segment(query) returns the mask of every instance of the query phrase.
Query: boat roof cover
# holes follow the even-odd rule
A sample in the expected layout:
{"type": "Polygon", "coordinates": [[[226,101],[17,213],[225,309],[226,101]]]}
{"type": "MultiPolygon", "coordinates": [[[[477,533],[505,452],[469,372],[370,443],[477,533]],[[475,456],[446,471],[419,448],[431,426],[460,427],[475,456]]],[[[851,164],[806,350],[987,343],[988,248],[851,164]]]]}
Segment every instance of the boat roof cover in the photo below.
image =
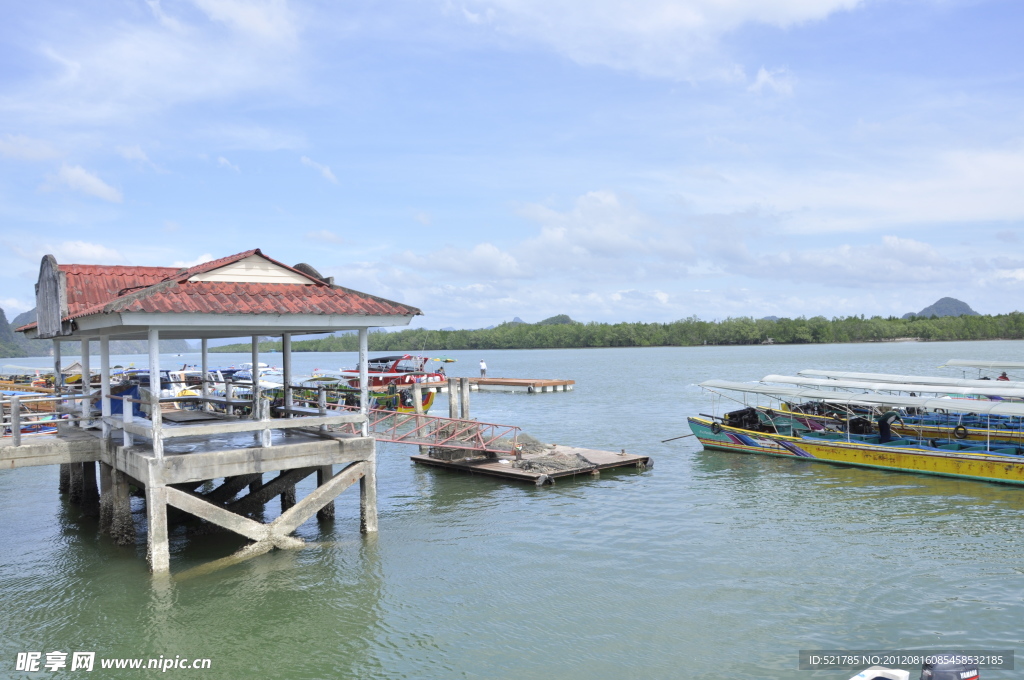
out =
{"type": "Polygon", "coordinates": [[[926,376],[874,373],[836,371],[805,369],[798,372],[798,376],[870,382],[897,383],[911,385],[933,385],[954,386],[958,388],[987,387],[997,385],[1001,388],[1011,388],[1024,389],[1024,382],[1018,381],[1000,381],[950,378],[937,376],[926,376]]]}
{"type": "Polygon", "coordinates": [[[813,389],[809,387],[788,386],[718,380],[709,380],[698,384],[702,388],[714,390],[726,390],[764,395],[778,398],[783,397],[825,402],[829,403],[895,407],[909,407],[925,409],[941,409],[949,411],[1001,415],[1024,416],[1024,404],[995,401],[967,400],[952,400],[948,398],[928,398],[897,395],[883,395],[871,393],[838,393],[834,391],[813,389]]]}
{"type": "Polygon", "coordinates": [[[783,383],[796,385],[843,389],[856,389],[878,391],[945,393],[993,398],[1024,398],[1024,384],[1018,383],[1022,387],[1006,387],[1012,383],[1002,381],[962,381],[981,384],[977,386],[962,386],[951,384],[911,384],[899,382],[894,383],[851,380],[846,380],[776,375],[772,374],[760,379],[764,383],[783,383]]]}
{"type": "Polygon", "coordinates": [[[984,369],[997,370],[1005,370],[1024,369],[1024,362],[992,361],[966,360],[962,360],[950,359],[940,367],[963,367],[984,369]]]}

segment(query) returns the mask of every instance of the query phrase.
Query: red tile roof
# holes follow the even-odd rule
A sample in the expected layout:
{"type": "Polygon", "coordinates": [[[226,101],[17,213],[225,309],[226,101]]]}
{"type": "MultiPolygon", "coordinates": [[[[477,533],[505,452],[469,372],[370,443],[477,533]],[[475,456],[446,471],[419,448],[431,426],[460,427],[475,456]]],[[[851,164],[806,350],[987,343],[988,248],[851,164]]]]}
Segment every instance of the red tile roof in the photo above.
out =
{"type": "MultiPolygon", "coordinates": [[[[417,308],[327,283],[266,256],[258,248],[186,269],[155,267],[137,267],[86,265],[59,265],[67,278],[68,313],[65,320],[97,314],[128,312],[226,314],[300,314],[356,316],[413,316],[423,313],[417,308]],[[187,280],[197,274],[211,271],[256,254],[311,281],[311,285],[240,282],[195,282],[187,280]]],[[[34,322],[22,328],[35,327],[34,322]]]]}

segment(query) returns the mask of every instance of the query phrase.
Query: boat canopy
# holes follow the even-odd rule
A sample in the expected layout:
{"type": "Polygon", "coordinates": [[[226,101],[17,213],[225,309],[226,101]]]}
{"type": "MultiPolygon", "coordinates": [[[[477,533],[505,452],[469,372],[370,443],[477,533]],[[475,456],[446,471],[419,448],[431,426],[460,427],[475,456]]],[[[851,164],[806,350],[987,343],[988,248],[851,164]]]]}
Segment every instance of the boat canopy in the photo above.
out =
{"type": "Polygon", "coordinates": [[[799,376],[840,380],[852,380],[866,382],[898,383],[913,385],[934,385],[955,386],[959,392],[963,388],[979,387],[983,388],[995,386],[1002,388],[1011,388],[1024,389],[1024,382],[1018,381],[1000,381],[950,378],[934,376],[925,376],[873,373],[851,372],[806,369],[798,372],[799,376]]]}
{"type": "Polygon", "coordinates": [[[979,387],[966,387],[952,384],[930,385],[896,382],[892,383],[852,380],[827,379],[798,376],[786,376],[773,374],[760,379],[764,383],[780,383],[827,388],[852,389],[879,391],[905,392],[952,393],[958,395],[994,398],[1024,398],[1024,386],[1019,388],[1005,387],[1008,383],[1001,381],[962,381],[980,383],[979,387]]]}
{"type": "Polygon", "coordinates": [[[961,360],[951,359],[939,367],[949,367],[972,368],[995,370],[1017,370],[1024,369],[1024,362],[992,361],[966,360],[961,360]]]}
{"type": "Polygon", "coordinates": [[[897,395],[885,395],[870,393],[838,393],[834,391],[814,389],[810,387],[771,385],[720,380],[709,380],[698,384],[703,388],[713,390],[726,390],[771,396],[839,404],[893,407],[907,407],[932,410],[941,409],[946,411],[1013,416],[1024,416],[1024,404],[995,401],[967,400],[952,400],[948,398],[928,398],[897,395]]]}

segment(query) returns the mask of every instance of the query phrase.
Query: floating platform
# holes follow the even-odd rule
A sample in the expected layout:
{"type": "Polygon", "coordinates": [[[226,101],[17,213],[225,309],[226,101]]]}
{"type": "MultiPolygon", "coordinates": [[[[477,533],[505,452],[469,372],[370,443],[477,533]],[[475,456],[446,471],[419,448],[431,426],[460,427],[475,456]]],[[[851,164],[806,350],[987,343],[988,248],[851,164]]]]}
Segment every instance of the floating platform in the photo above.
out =
{"type": "MultiPolygon", "coordinates": [[[[538,393],[573,391],[575,380],[550,379],[483,378],[474,377],[469,377],[470,391],[492,391],[538,393]]],[[[447,383],[421,383],[421,389],[425,391],[431,391],[444,393],[448,392],[447,383]]]]}
{"type": "Polygon", "coordinates": [[[652,458],[646,456],[556,445],[552,445],[544,454],[522,454],[520,462],[513,456],[483,457],[446,460],[423,455],[410,456],[414,462],[445,469],[485,475],[541,485],[554,483],[554,479],[584,475],[599,475],[601,470],[629,467],[648,469],[653,467],[652,458]],[[554,457],[561,459],[576,458],[579,462],[577,466],[559,470],[547,469],[543,466],[544,459],[554,457]],[[516,467],[517,463],[540,464],[536,466],[516,467]]]}

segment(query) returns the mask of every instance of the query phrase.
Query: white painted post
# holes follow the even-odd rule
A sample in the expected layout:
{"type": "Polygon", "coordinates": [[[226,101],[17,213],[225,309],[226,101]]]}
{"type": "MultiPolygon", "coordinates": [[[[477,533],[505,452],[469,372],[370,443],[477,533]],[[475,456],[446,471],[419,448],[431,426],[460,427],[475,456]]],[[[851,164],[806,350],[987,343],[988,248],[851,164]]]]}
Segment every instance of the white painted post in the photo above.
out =
{"type": "Polygon", "coordinates": [[[111,427],[109,421],[111,415],[110,386],[110,366],[109,335],[103,335],[100,337],[101,381],[101,414],[102,418],[101,427],[102,439],[107,440],[110,436],[111,427]]]}
{"type": "MultiPolygon", "coordinates": [[[[317,400],[319,416],[323,417],[327,415],[326,400],[326,389],[324,385],[321,384],[317,386],[318,392],[318,398],[317,400]]],[[[319,430],[321,432],[327,432],[327,425],[320,425],[319,430]]]]}
{"type": "Polygon", "coordinates": [[[148,525],[147,546],[147,555],[151,573],[167,573],[170,569],[169,562],[169,549],[166,502],[167,498],[167,490],[165,486],[157,484],[151,474],[146,485],[146,505],[148,525]]]}
{"type": "Polygon", "coordinates": [[[91,375],[90,362],[91,352],[89,339],[86,338],[81,341],[81,363],[82,369],[81,386],[83,398],[81,404],[81,412],[82,420],[80,424],[81,429],[89,426],[89,419],[91,412],[91,399],[85,397],[91,393],[91,375]]]}
{"type": "MultiPolygon", "coordinates": [[[[368,364],[368,329],[364,327],[359,329],[358,333],[359,343],[359,366],[360,388],[360,411],[364,416],[368,416],[369,406],[369,387],[368,364]]],[[[362,425],[362,436],[368,436],[368,424],[365,420],[362,425]]]]}
{"type": "Polygon", "coordinates": [[[54,338],[53,343],[54,371],[54,381],[55,395],[59,397],[62,393],[62,389],[64,384],[62,371],[61,358],[61,342],[54,338]]]}
{"type": "Polygon", "coordinates": [[[226,412],[228,416],[234,416],[234,408],[233,404],[234,394],[232,377],[228,376],[225,376],[225,398],[227,402],[226,412]]]}
{"type": "Polygon", "coordinates": [[[10,396],[11,422],[12,442],[14,446],[21,446],[21,423],[20,400],[18,396],[10,396]]]}
{"type": "MultiPolygon", "coordinates": [[[[162,415],[160,402],[161,382],[159,354],[159,330],[151,327],[148,332],[151,419],[152,431],[152,440],[154,455],[159,459],[163,459],[162,422],[162,415]]],[[[164,532],[166,535],[166,519],[164,519],[164,532]]],[[[149,489],[147,487],[147,498],[149,489]]],[[[161,496],[161,506],[163,501],[161,496]]]]}
{"type": "Polygon", "coordinates": [[[470,385],[469,378],[463,376],[460,380],[461,418],[467,421],[470,417],[470,385]]]}
{"type": "Polygon", "coordinates": [[[282,340],[283,373],[284,387],[284,407],[287,412],[286,418],[293,417],[289,410],[293,407],[292,384],[292,367],[291,344],[291,333],[282,333],[282,340]]]}
{"type": "Polygon", "coordinates": [[[201,375],[202,383],[201,396],[203,399],[202,408],[203,412],[210,411],[210,404],[206,401],[209,397],[208,370],[208,339],[202,337],[201,342],[201,375]]]}
{"type": "Polygon", "coordinates": [[[252,366],[251,370],[252,382],[252,388],[251,392],[252,398],[252,405],[251,418],[254,420],[259,420],[259,401],[261,397],[259,389],[259,336],[254,335],[251,339],[251,358],[252,366]]]}
{"type": "Polygon", "coordinates": [[[126,393],[122,395],[122,410],[123,436],[123,445],[128,448],[134,444],[134,439],[132,434],[128,431],[128,427],[133,423],[133,419],[134,403],[130,401],[126,393]]]}
{"type": "Polygon", "coordinates": [[[454,419],[458,418],[458,378],[449,378],[448,381],[449,418],[454,419]]]}

